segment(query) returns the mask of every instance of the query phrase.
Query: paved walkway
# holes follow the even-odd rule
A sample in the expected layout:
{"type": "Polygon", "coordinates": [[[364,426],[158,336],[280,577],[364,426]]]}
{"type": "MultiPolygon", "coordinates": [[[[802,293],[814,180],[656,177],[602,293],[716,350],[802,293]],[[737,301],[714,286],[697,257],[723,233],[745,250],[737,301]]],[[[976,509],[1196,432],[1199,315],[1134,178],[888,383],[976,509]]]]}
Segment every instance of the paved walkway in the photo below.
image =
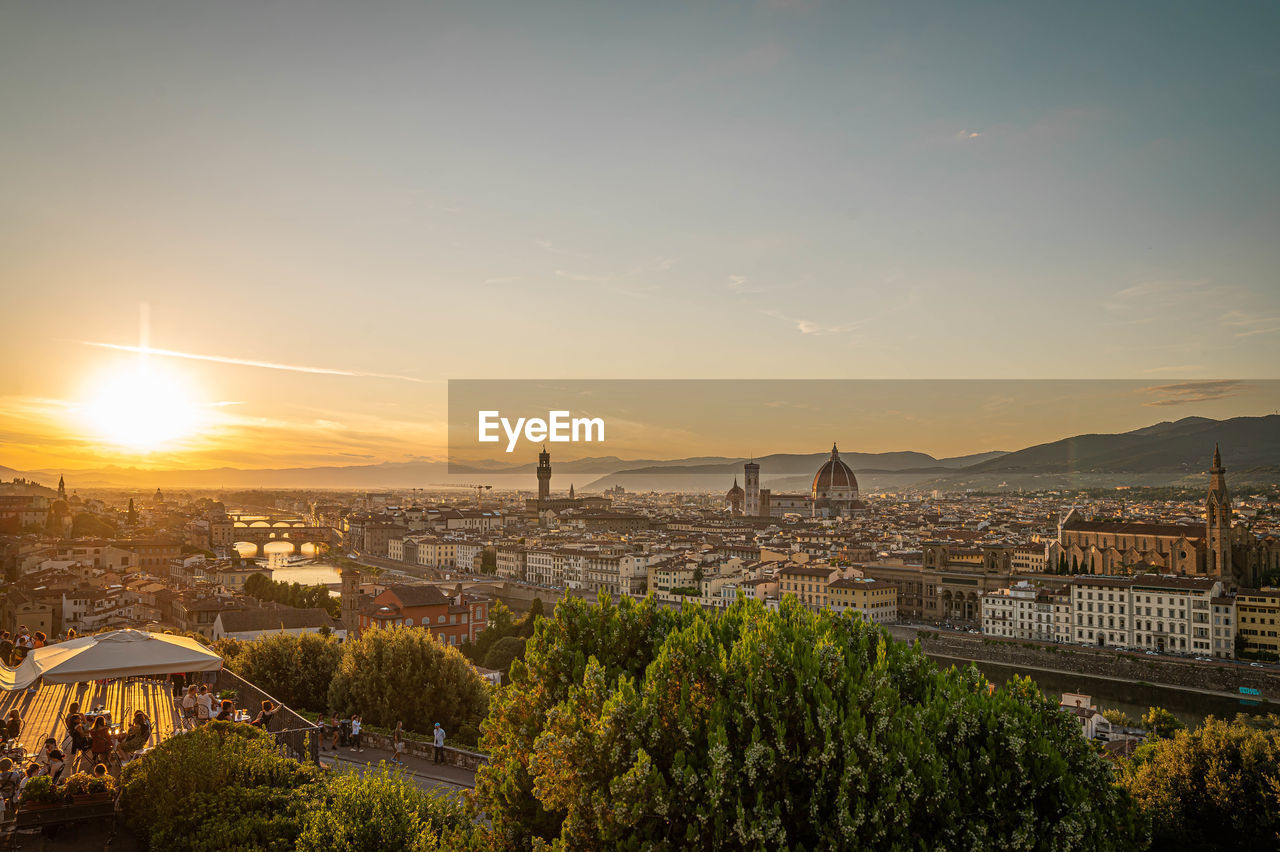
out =
{"type": "MultiPolygon", "coordinates": [[[[423,790],[436,790],[451,791],[463,789],[473,789],[475,785],[475,773],[469,770],[446,764],[435,764],[430,760],[404,755],[404,770],[423,790]]],[[[392,752],[367,746],[362,753],[342,747],[336,750],[321,750],[320,757],[322,764],[340,768],[347,766],[376,766],[383,761],[393,769],[397,766],[391,762],[392,752]]]]}

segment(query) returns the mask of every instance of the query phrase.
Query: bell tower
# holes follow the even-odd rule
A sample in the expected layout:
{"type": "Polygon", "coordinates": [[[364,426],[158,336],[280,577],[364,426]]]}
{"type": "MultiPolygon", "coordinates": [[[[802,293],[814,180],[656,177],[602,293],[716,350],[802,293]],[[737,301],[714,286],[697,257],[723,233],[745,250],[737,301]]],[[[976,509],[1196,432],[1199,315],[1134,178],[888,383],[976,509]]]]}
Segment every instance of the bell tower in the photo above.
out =
{"type": "Polygon", "coordinates": [[[762,509],[760,482],[760,466],[753,459],[744,465],[745,485],[744,514],[750,517],[758,517],[768,513],[762,509]]]}
{"type": "Polygon", "coordinates": [[[1234,582],[1231,554],[1231,513],[1230,498],[1218,447],[1215,445],[1206,505],[1206,526],[1207,558],[1206,573],[1210,576],[1222,579],[1229,584],[1234,582]]]}
{"type": "Polygon", "coordinates": [[[539,454],[536,474],[538,483],[538,501],[546,501],[550,495],[550,488],[551,470],[550,457],[544,445],[542,450],[539,454]]]}
{"type": "Polygon", "coordinates": [[[344,567],[341,571],[341,613],[343,626],[346,630],[349,640],[357,637],[359,633],[359,620],[360,588],[361,572],[350,567],[344,567]]]}

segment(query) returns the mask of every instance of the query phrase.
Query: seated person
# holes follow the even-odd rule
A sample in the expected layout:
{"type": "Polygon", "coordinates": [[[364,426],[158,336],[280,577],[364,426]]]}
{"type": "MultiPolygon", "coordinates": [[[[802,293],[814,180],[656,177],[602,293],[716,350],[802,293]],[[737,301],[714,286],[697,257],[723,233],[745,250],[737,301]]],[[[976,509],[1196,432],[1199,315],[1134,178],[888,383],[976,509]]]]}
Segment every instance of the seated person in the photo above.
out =
{"type": "Polygon", "coordinates": [[[90,731],[91,749],[92,759],[96,762],[105,762],[114,745],[114,739],[104,717],[96,717],[90,731]]]}
{"type": "Polygon", "coordinates": [[[65,757],[62,751],[58,748],[56,738],[48,737],[44,742],[43,747],[34,759],[36,765],[40,766],[42,774],[48,775],[56,782],[62,773],[65,763],[65,757]]]}
{"type": "Polygon", "coordinates": [[[261,709],[257,717],[250,723],[265,730],[270,730],[270,722],[279,711],[279,705],[275,705],[271,700],[263,700],[261,709]]]}
{"type": "Polygon", "coordinates": [[[3,732],[5,742],[9,747],[13,747],[21,734],[22,722],[19,710],[15,709],[9,712],[8,717],[4,725],[3,732]]]}
{"type": "Polygon", "coordinates": [[[150,738],[152,729],[150,720],[144,712],[139,710],[135,712],[132,723],[126,733],[117,741],[115,749],[117,753],[123,761],[145,745],[150,738]]]}
{"type": "Polygon", "coordinates": [[[19,783],[18,792],[18,799],[21,800],[22,791],[30,779],[39,776],[42,771],[40,765],[36,763],[31,763],[26,769],[24,774],[19,783]]]}
{"type": "Polygon", "coordinates": [[[104,763],[99,763],[94,767],[92,775],[96,778],[102,778],[108,775],[108,771],[107,767],[104,763]]]}
{"type": "Polygon", "coordinates": [[[23,773],[14,767],[13,761],[9,758],[0,758],[0,797],[6,804],[6,809],[11,810],[16,803],[17,798],[23,777],[23,773]]]}
{"type": "Polygon", "coordinates": [[[67,731],[71,737],[69,758],[73,766],[82,766],[91,760],[90,756],[93,749],[93,740],[84,724],[84,715],[73,713],[67,716],[67,731]]]}
{"type": "Polygon", "coordinates": [[[235,711],[233,702],[229,699],[224,699],[221,703],[220,710],[214,718],[219,721],[235,721],[235,711]]]}

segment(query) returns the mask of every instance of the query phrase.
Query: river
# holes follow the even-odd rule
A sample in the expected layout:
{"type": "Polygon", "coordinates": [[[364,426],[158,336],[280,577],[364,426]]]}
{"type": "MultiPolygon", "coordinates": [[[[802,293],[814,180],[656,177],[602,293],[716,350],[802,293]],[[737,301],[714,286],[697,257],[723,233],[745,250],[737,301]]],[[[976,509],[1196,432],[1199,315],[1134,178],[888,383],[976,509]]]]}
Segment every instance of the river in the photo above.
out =
{"type": "Polygon", "coordinates": [[[272,570],[272,579],[278,582],[297,583],[307,586],[319,584],[331,585],[340,584],[341,578],[337,568],[322,562],[301,562],[288,566],[283,555],[268,554],[268,565],[272,570]]]}

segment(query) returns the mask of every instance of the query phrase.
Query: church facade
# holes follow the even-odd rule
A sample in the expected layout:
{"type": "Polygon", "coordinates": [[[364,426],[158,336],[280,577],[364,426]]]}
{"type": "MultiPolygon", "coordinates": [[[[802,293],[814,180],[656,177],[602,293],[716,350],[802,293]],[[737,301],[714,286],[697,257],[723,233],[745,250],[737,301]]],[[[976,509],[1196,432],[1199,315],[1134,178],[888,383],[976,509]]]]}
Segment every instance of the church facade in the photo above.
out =
{"type": "Polygon", "coordinates": [[[1074,508],[1060,521],[1057,541],[1050,543],[1047,558],[1049,570],[1062,569],[1071,574],[1128,575],[1138,573],[1157,573],[1218,578],[1229,588],[1256,586],[1263,574],[1280,568],[1280,541],[1257,538],[1246,524],[1233,521],[1225,468],[1215,446],[1206,501],[1204,525],[1087,520],[1074,508]]]}

